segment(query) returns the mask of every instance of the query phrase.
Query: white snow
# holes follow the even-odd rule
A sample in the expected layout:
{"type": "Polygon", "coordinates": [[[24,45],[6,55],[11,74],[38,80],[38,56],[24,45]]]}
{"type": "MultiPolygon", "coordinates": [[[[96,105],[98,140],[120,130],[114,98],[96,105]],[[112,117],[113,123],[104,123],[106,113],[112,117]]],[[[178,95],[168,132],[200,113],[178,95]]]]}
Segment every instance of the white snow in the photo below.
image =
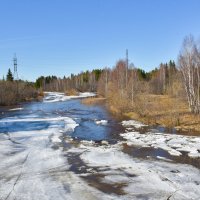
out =
{"type": "Polygon", "coordinates": [[[145,134],[142,134],[138,132],[129,132],[120,134],[120,135],[127,140],[127,144],[130,145],[140,146],[145,147],[149,147],[160,148],[164,150],[168,151],[168,153],[174,156],[181,156],[183,151],[188,153],[188,156],[193,157],[200,157],[200,137],[194,136],[188,136],[173,134],[155,133],[149,132],[145,134]]]}
{"type": "Polygon", "coordinates": [[[94,122],[98,125],[107,125],[108,123],[108,121],[106,120],[97,120],[94,122]]]}
{"type": "MultiPolygon", "coordinates": [[[[44,200],[55,199],[59,200],[64,199],[75,200],[84,199],[82,200],[105,199],[113,199],[113,198],[89,186],[76,175],[69,171],[68,170],[70,166],[67,161],[67,159],[64,155],[65,153],[61,147],[54,149],[53,146],[61,142],[61,138],[63,130],[73,129],[77,125],[72,119],[65,117],[58,118],[47,118],[43,120],[52,123],[52,126],[44,130],[24,131],[14,132],[5,134],[0,132],[0,199],[5,199],[10,200],[14,199],[19,200],[44,200]],[[59,125],[59,120],[65,122],[65,127],[59,125]],[[56,122],[58,122],[56,127],[56,122]]],[[[26,117],[14,121],[16,122],[33,121],[30,117],[27,121],[26,117]]],[[[5,119],[4,121],[13,122],[13,119],[5,119]]],[[[35,117],[35,121],[40,121],[43,119],[35,117]]]]}
{"type": "Polygon", "coordinates": [[[48,118],[39,118],[35,117],[33,118],[21,118],[17,117],[19,118],[14,117],[12,118],[10,117],[0,120],[0,123],[6,123],[21,122],[38,122],[42,121],[40,122],[49,121],[65,121],[70,122],[74,121],[70,118],[68,117],[64,117],[58,116],[60,117],[48,118]]]}
{"type": "Polygon", "coordinates": [[[15,111],[22,110],[24,109],[20,107],[18,108],[9,109],[9,111],[15,111]]]}
{"type": "Polygon", "coordinates": [[[143,127],[148,126],[144,124],[135,120],[129,120],[127,121],[122,121],[122,125],[129,128],[130,130],[130,127],[140,128],[143,127]]]}
{"type": "MultiPolygon", "coordinates": [[[[97,199],[120,200],[145,199],[155,199],[153,200],[168,199],[184,200],[187,199],[199,199],[200,195],[200,170],[190,165],[169,162],[170,160],[158,156],[159,161],[134,158],[122,152],[124,140],[111,146],[107,141],[102,141],[100,145],[92,141],[82,141],[78,144],[73,145],[72,139],[69,135],[64,137],[65,141],[61,141],[66,131],[73,131],[78,124],[72,118],[66,117],[48,117],[42,118],[35,114],[30,116],[8,117],[0,120],[0,126],[6,123],[37,122],[47,122],[50,124],[48,128],[42,130],[20,131],[16,132],[0,133],[0,199],[14,200],[60,200],[64,199],[73,200],[93,200],[97,199]],[[96,189],[93,185],[89,186],[87,182],[80,178],[79,176],[97,175],[100,174],[100,183],[112,185],[117,190],[117,186],[121,185],[124,195],[108,194],[96,189]],[[68,162],[67,155],[79,155],[81,160],[87,165],[86,173],[76,174],[69,170],[71,166],[68,162]],[[69,147],[60,145],[63,142],[70,143],[69,147]]],[[[129,132],[120,134],[126,139],[128,145],[145,146],[164,149],[173,155],[181,156],[181,152],[187,152],[190,157],[199,157],[200,145],[200,137],[194,137],[150,132],[145,134],[138,132],[130,132],[131,128],[140,128],[146,125],[136,121],[132,120],[122,122],[129,132]]],[[[51,100],[63,99],[63,93],[53,93],[44,101],[55,102],[51,100]]],[[[100,125],[107,124],[106,119],[98,120],[100,125]]]]}
{"type": "Polygon", "coordinates": [[[173,196],[172,199],[198,199],[200,196],[200,189],[198,184],[200,177],[200,170],[189,165],[177,164],[162,161],[140,160],[129,156],[121,151],[121,145],[119,142],[117,145],[109,146],[101,146],[95,147],[89,146],[85,146],[85,150],[82,145],[83,152],[81,155],[82,160],[87,163],[88,167],[98,167],[101,169],[107,169],[100,173],[106,176],[101,178],[101,183],[117,184],[121,184],[125,183],[124,191],[128,193],[124,195],[122,199],[167,199],[171,195],[173,196]]]}
{"type": "Polygon", "coordinates": [[[82,98],[91,97],[96,96],[96,94],[91,92],[87,92],[79,93],[79,95],[75,96],[66,96],[65,93],[55,92],[46,92],[44,93],[48,96],[44,97],[43,102],[51,103],[53,102],[66,101],[71,99],[82,98]]]}

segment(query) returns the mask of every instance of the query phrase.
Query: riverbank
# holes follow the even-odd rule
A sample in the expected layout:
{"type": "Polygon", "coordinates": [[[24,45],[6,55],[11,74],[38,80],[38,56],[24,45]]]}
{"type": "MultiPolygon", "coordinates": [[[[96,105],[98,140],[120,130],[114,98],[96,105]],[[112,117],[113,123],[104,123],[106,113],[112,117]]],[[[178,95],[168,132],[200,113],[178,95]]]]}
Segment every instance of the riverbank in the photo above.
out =
{"type": "Polygon", "coordinates": [[[200,116],[190,113],[188,109],[187,103],[180,99],[170,97],[167,95],[149,95],[145,96],[141,96],[141,104],[138,111],[133,110],[121,112],[117,107],[104,98],[98,97],[87,98],[81,101],[84,104],[90,105],[95,104],[106,104],[107,109],[113,114],[123,119],[133,119],[144,123],[150,125],[159,125],[170,129],[175,128],[179,132],[184,133],[188,135],[200,135],[200,116]]]}
{"type": "Polygon", "coordinates": [[[81,100],[82,103],[88,105],[103,104],[104,103],[105,105],[106,101],[106,98],[100,97],[96,96],[98,97],[92,97],[86,98],[81,100]]]}
{"type": "Polygon", "coordinates": [[[29,82],[19,80],[21,81],[0,81],[0,106],[11,106],[16,105],[22,102],[30,101],[35,100],[40,96],[39,91],[35,89],[34,84],[34,83],[29,82]]]}

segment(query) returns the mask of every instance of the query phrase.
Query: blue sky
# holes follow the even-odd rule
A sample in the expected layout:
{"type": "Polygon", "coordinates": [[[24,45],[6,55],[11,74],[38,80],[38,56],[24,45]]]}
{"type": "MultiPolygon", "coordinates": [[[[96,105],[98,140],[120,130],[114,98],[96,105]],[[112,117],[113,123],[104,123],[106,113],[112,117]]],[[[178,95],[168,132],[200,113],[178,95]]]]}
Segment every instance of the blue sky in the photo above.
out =
{"type": "Polygon", "coordinates": [[[200,35],[200,0],[16,0],[0,0],[0,78],[7,73],[9,66],[13,71],[13,66],[12,61],[14,53],[17,53],[19,77],[23,79],[34,80],[41,75],[56,75],[61,77],[89,69],[90,70],[94,68],[112,67],[120,58],[124,58],[126,49],[129,49],[129,58],[131,62],[147,71],[156,67],[162,62],[166,62],[173,58],[176,61],[184,37],[189,34],[193,34],[198,39],[200,35]]]}

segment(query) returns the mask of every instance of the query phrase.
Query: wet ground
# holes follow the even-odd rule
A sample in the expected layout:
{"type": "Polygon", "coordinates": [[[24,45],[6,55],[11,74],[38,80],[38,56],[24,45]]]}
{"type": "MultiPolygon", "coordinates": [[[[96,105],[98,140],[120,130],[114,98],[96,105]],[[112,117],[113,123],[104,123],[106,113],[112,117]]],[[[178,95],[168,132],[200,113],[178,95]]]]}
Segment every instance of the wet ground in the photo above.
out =
{"type": "Polygon", "coordinates": [[[12,108],[1,109],[0,122],[0,199],[84,199],[195,199],[199,199],[200,195],[200,160],[198,156],[199,147],[198,142],[198,137],[190,139],[180,137],[176,138],[172,138],[168,135],[163,137],[159,135],[152,135],[158,143],[150,140],[144,141],[143,137],[150,132],[153,134],[157,132],[162,132],[161,128],[142,126],[139,124],[123,126],[121,122],[113,118],[101,105],[90,106],[82,105],[80,99],[62,99],[62,94],[50,93],[43,102],[34,102],[21,105],[18,109],[12,108]],[[126,135],[120,134],[129,132],[133,132],[134,137],[129,140],[126,135]],[[173,145],[167,146],[169,141],[173,141],[173,145]],[[185,147],[194,149],[191,152],[185,147]],[[160,140],[163,145],[157,145],[160,140]],[[182,146],[176,145],[181,141],[182,146]],[[189,146],[184,142],[188,140],[189,146]],[[182,154],[178,156],[177,152],[182,154]]]}

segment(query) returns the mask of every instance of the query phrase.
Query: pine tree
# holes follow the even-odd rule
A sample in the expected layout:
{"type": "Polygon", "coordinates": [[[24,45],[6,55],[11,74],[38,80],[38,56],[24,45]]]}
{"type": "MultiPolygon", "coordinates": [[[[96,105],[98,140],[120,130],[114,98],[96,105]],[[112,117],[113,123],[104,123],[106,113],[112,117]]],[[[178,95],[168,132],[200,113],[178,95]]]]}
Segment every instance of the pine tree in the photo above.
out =
{"type": "Polygon", "coordinates": [[[7,81],[13,81],[14,80],[13,75],[9,67],[7,75],[7,81]]]}

